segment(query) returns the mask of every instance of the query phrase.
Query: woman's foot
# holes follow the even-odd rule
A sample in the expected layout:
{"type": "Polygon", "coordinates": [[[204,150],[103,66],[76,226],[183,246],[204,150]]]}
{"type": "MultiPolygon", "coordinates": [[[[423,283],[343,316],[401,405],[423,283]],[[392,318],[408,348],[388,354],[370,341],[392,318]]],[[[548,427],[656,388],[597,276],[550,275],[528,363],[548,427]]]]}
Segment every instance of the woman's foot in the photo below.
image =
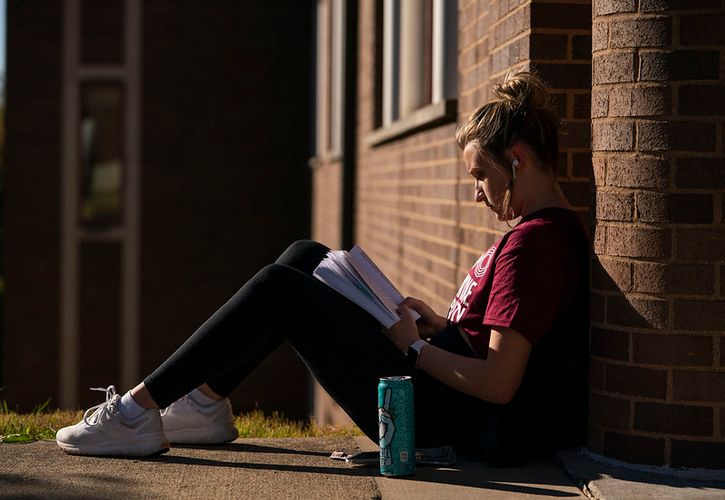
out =
{"type": "Polygon", "coordinates": [[[74,425],[60,429],[56,435],[57,443],[66,453],[84,455],[128,456],[148,456],[168,451],[170,444],[164,433],[159,411],[155,409],[144,410],[138,415],[132,418],[126,417],[119,409],[121,396],[117,394],[114,385],[107,388],[92,389],[106,392],[106,401],[87,410],[82,421],[74,425]]]}
{"type": "Polygon", "coordinates": [[[190,393],[160,412],[165,434],[171,443],[186,444],[221,444],[235,440],[238,436],[238,432],[234,425],[234,419],[231,404],[228,398],[216,401],[209,400],[202,403],[197,401],[190,393]]]}

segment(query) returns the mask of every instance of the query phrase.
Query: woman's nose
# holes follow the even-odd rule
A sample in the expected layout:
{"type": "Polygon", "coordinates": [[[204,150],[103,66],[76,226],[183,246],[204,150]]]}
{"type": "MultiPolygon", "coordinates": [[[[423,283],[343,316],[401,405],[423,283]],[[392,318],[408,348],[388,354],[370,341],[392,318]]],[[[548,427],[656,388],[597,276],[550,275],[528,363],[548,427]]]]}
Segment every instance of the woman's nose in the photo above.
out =
{"type": "Polygon", "coordinates": [[[479,202],[482,197],[483,193],[483,189],[482,184],[480,181],[476,180],[474,184],[474,200],[479,202]]]}

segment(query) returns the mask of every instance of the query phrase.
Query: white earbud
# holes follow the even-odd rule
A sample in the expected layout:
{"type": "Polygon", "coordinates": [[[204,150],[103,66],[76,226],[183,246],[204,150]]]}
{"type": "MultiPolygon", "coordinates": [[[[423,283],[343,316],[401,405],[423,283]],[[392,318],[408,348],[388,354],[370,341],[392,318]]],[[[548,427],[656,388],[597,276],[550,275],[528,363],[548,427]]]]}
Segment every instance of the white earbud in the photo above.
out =
{"type": "Polygon", "coordinates": [[[514,158],[512,162],[512,179],[515,180],[516,178],[516,170],[519,164],[519,160],[516,158],[514,158]]]}

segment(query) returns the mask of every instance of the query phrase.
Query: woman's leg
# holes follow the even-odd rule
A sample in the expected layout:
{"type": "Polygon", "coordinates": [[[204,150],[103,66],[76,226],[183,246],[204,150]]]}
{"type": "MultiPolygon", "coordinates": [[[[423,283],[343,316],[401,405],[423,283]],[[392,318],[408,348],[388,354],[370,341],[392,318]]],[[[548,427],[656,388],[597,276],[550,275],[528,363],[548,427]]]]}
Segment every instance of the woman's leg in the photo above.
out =
{"type": "MultiPolygon", "coordinates": [[[[206,381],[206,385],[212,393],[207,395],[224,398],[229,396],[238,385],[265,359],[280,346],[283,340],[278,336],[272,336],[269,340],[237,366],[215,378],[206,381]]],[[[275,263],[290,266],[310,276],[330,249],[324,245],[310,240],[300,240],[291,244],[280,256],[275,263]]]]}
{"type": "Polygon", "coordinates": [[[261,359],[260,353],[269,350],[287,338],[321,382],[369,435],[377,436],[376,388],[379,377],[404,373],[407,369],[404,357],[380,331],[380,327],[375,319],[316,279],[295,268],[276,263],[263,269],[203,325],[166,361],[143,382],[157,404],[163,408],[199,385],[244,364],[242,370],[251,371],[261,359]]]}

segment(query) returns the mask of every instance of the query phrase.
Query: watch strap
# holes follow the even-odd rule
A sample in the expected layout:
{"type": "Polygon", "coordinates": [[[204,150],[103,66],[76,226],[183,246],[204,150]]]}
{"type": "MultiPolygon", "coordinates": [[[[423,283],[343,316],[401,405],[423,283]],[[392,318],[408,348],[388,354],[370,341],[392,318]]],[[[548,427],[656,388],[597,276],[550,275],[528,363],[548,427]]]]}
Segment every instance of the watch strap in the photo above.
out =
{"type": "Polygon", "coordinates": [[[426,345],[428,345],[428,342],[422,339],[419,339],[412,343],[409,347],[419,354],[422,348],[426,345]]]}

